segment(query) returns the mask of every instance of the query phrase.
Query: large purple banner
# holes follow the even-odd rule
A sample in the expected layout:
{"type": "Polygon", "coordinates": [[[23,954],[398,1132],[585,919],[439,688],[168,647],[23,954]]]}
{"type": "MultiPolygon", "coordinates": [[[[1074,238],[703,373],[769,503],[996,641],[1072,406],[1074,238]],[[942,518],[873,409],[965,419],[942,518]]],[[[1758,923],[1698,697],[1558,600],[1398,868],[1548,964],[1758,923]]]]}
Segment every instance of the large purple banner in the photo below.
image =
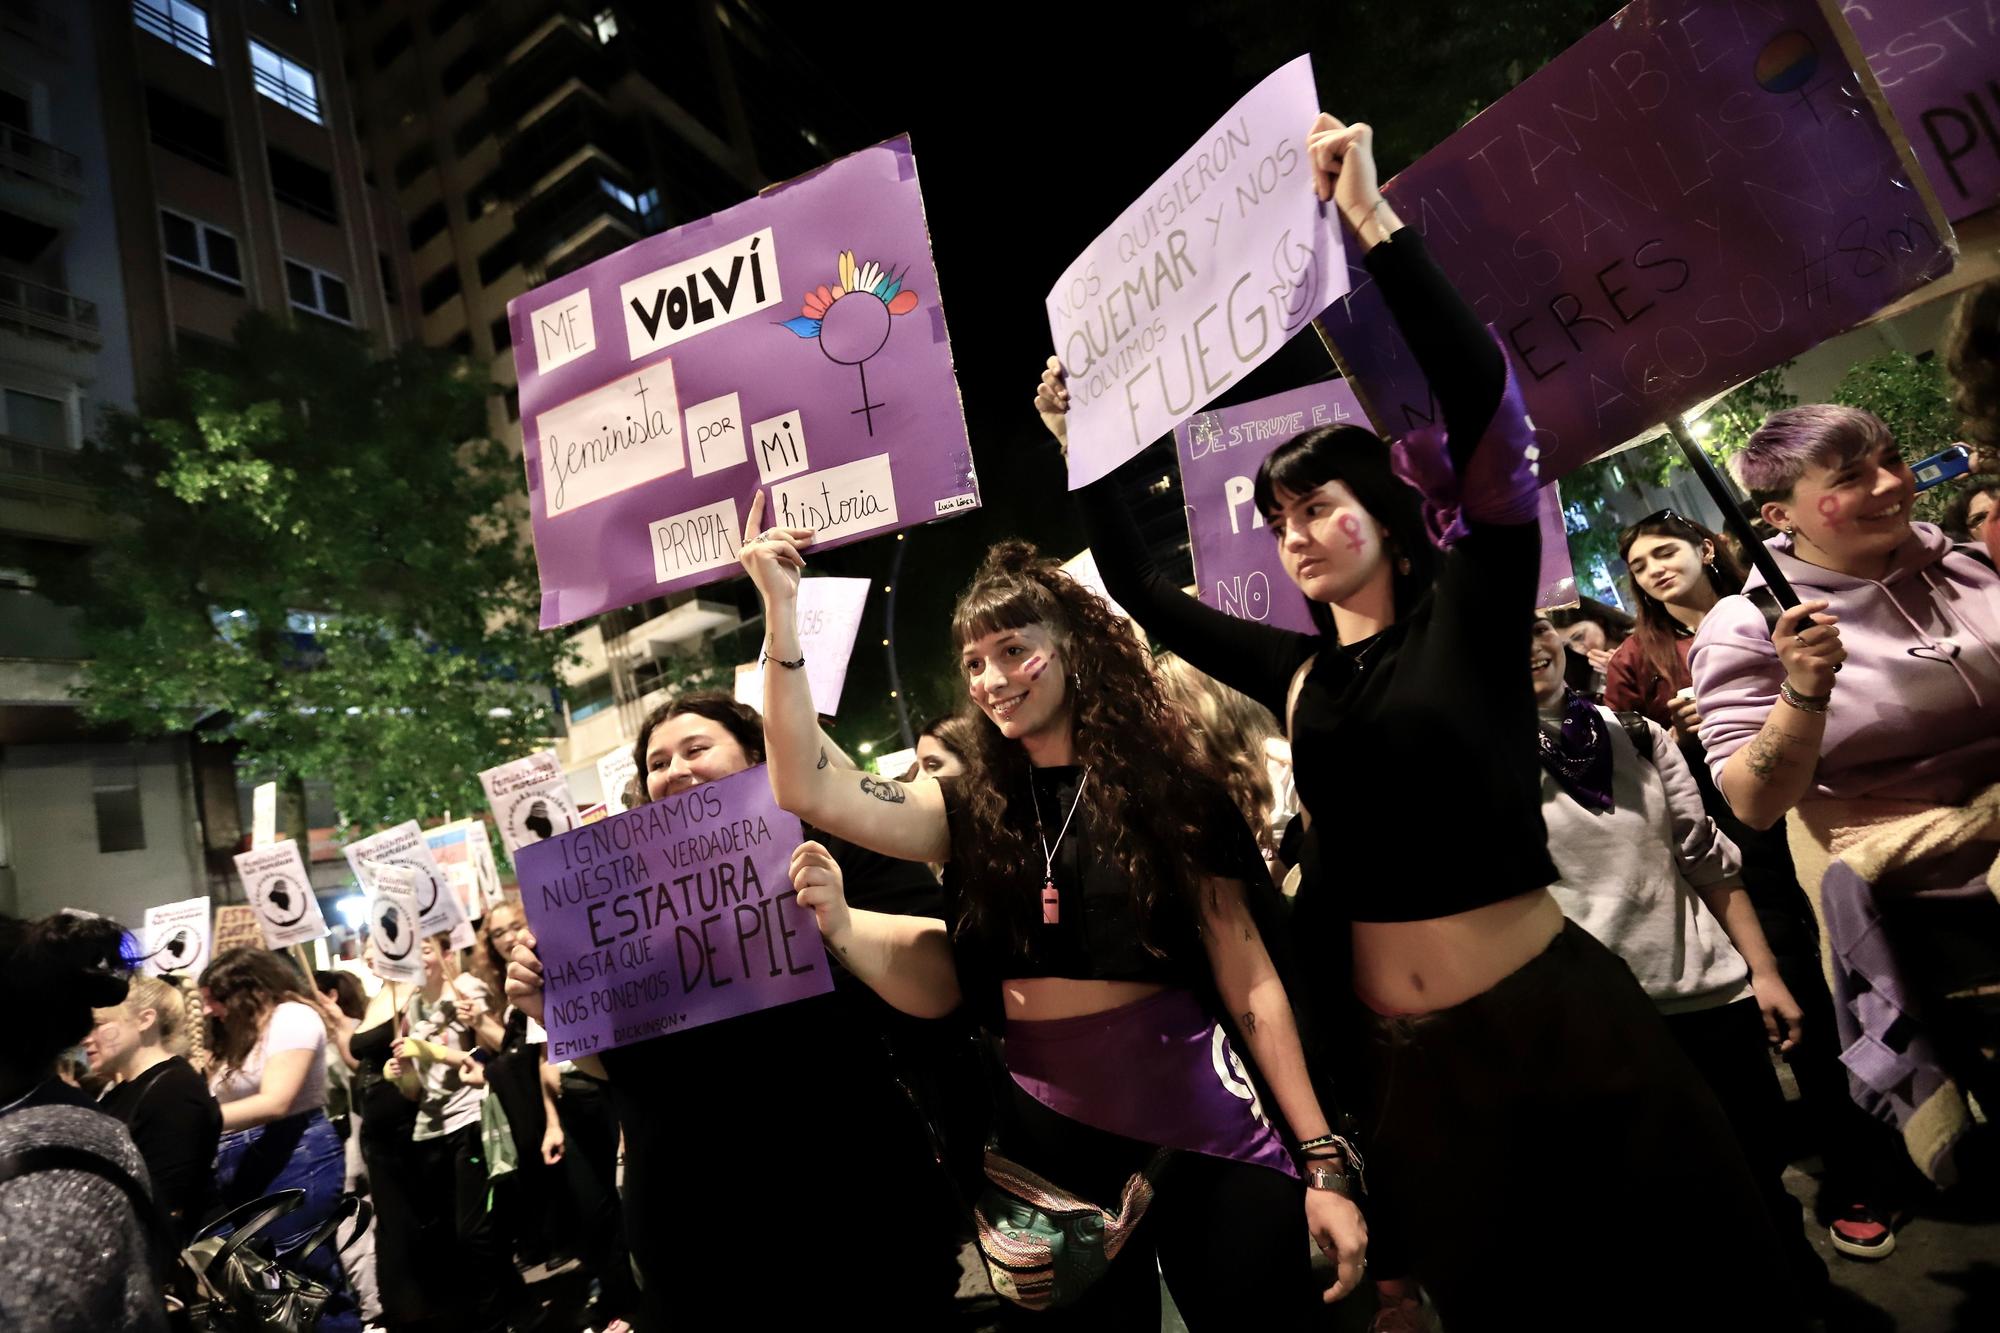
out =
{"type": "Polygon", "coordinates": [[[1347,269],[1336,209],[1316,199],[1304,140],[1318,107],[1309,57],[1298,57],[1273,73],[1247,94],[1072,263],[1045,298],[1052,338],[1067,371],[1071,400],[1067,478],[1074,489],[1110,472],[1265,360],[1346,289],[1347,269]]]}
{"type": "Polygon", "coordinates": [[[852,155],[723,212],[649,238],[513,299],[508,306],[520,388],[526,469],[543,598],[540,624],[549,627],[728,576],[752,495],[766,487],[771,525],[815,528],[821,549],[978,507],[979,499],[909,139],[899,138],[852,155]]]}
{"type": "MultiPolygon", "coordinates": [[[[1955,254],[1946,222],[1926,209],[1900,153],[1881,125],[1817,0],[1761,0],[1707,4],[1639,0],[1600,26],[1385,186],[1396,212],[1423,233],[1438,262],[1507,349],[1537,431],[1543,477],[1551,480],[1729,387],[1863,321],[1873,312],[1950,270],[1955,254]]],[[[1379,429],[1399,435],[1435,416],[1426,383],[1365,271],[1355,266],[1353,290],[1320,321],[1379,429]]]]}
{"type": "Polygon", "coordinates": [[[1853,29],[1867,60],[1948,216],[1955,222],[2000,204],[2000,0],[1842,0],[1841,13],[1853,29]]]}
{"type": "MultiPolygon", "coordinates": [[[[1192,416],[1176,427],[1175,434],[1199,600],[1236,617],[1307,633],[1314,632],[1305,597],[1286,573],[1276,543],[1253,504],[1254,478],[1264,459],[1281,445],[1308,431],[1345,422],[1367,428],[1357,396],[1345,381],[1333,380],[1192,416]]],[[[1575,603],[1575,586],[1556,487],[1552,484],[1541,491],[1540,518],[1543,536],[1543,567],[1536,605],[1547,608],[1575,603]]]]}
{"type": "Polygon", "coordinates": [[[802,838],[799,821],[775,807],[764,769],[762,765],[521,848],[515,853],[522,899],[545,971],[545,1019],[551,1061],[561,1061],[829,992],[833,984],[812,911],[798,906],[789,878],[789,859],[802,838]]]}

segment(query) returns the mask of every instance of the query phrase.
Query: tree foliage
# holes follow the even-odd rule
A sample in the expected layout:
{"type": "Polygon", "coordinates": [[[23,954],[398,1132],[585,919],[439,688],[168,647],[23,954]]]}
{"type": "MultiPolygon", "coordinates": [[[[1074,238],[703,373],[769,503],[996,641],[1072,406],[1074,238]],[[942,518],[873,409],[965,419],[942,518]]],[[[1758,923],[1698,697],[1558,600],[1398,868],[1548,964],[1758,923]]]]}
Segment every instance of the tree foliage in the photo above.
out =
{"type": "MultiPolygon", "coordinates": [[[[1872,360],[1855,364],[1842,376],[1831,396],[1834,402],[1871,411],[1889,427],[1905,459],[1913,464],[1943,449],[1959,438],[1960,417],[1951,400],[1951,389],[1943,364],[1936,358],[1919,360],[1904,352],[1892,351],[1872,360]]],[[[1945,484],[1918,495],[1913,517],[1936,524],[1957,489],[1945,484]]]]}
{"type": "Polygon", "coordinates": [[[442,355],[413,348],[380,359],[357,337],[325,327],[293,328],[253,315],[241,327],[234,350],[201,367],[182,365],[162,397],[136,414],[114,415],[83,461],[110,521],[111,535],[85,559],[34,559],[39,584],[54,600],[82,608],[88,664],[79,698],[89,718],[151,736],[195,728],[203,740],[240,742],[244,765],[295,782],[314,777],[330,781],[342,820],[367,825],[479,808],[478,770],[531,748],[553,730],[552,691],[566,638],[538,632],[535,566],[518,515],[519,469],[504,448],[482,436],[486,387],[442,355]]]}

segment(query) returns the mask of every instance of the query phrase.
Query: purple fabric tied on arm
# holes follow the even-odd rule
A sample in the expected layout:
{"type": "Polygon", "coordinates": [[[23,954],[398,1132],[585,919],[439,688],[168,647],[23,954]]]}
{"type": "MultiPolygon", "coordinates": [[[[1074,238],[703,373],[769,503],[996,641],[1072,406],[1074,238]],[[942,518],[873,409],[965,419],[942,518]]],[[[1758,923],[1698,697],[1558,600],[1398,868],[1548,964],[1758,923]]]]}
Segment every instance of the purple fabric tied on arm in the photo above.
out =
{"type": "Polygon", "coordinates": [[[1461,477],[1453,463],[1444,426],[1435,424],[1403,436],[1391,446],[1391,463],[1396,475],[1421,493],[1426,527],[1434,545],[1446,550],[1468,534],[1468,521],[1500,525],[1526,524],[1537,519],[1541,481],[1536,472],[1539,453],[1511,363],[1507,366],[1505,390],[1488,427],[1472,451],[1465,477],[1461,477]]]}
{"type": "Polygon", "coordinates": [[[1264,1113],[1258,1093],[1224,1031],[1187,990],[1169,990],[1105,1012],[1052,1020],[1009,1020],[1006,1027],[1006,1062],[1015,1083],[1037,1101],[1072,1120],[1140,1142],[1271,1168],[1294,1177],[1298,1174],[1284,1145],[1264,1113]]]}

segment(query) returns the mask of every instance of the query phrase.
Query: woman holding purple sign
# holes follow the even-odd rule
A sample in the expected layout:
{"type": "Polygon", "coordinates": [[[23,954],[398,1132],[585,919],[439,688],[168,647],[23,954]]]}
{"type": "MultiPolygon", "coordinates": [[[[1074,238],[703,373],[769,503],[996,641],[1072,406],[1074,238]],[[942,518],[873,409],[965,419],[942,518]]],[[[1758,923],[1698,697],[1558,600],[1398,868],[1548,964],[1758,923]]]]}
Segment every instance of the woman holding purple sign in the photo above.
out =
{"type": "MultiPolygon", "coordinates": [[[[1310,601],[1316,636],[1243,621],[1204,606],[1148,562],[1143,542],[1107,481],[1080,491],[1091,546],[1110,591],[1163,645],[1286,719],[1306,826],[1293,951],[1313,964],[1314,1013],[1359,1038],[1354,1059],[1372,1074],[1371,1194],[1451,1327],[1518,1326],[1522,1245],[1560,1260],[1565,1303],[1620,1326],[1642,1312],[1647,1326],[1703,1317],[1718,1289],[1738,1299],[1737,1326],[1789,1327],[1780,1247],[1726,1119],[1623,962],[1562,915],[1540,807],[1535,701],[1518,669],[1541,558],[1533,436],[1503,353],[1378,190],[1370,129],[1321,114],[1307,137],[1318,197],[1336,204],[1435,396],[1443,422],[1390,444],[1354,425],[1321,428],[1279,446],[1260,467],[1253,491],[1289,574],[1310,601]],[[1678,1247],[1644,1244],[1604,1222],[1637,1202],[1655,1234],[1703,1237],[1701,1279],[1691,1282],[1678,1247]]],[[[1035,400],[1052,432],[1064,438],[1069,392],[1053,358],[1035,400]]]]}
{"type": "Polygon", "coordinates": [[[991,1277],[1036,1327],[1143,1327],[1158,1321],[1157,1267],[1189,1329],[1308,1328],[1314,1309],[1308,1251],[1299,1245],[1299,1222],[1340,1269],[1327,1301],[1346,1294],[1360,1280],[1367,1231],[1348,1193],[1362,1166],[1324,1116],[1308,1076],[1290,1005],[1251,905],[1275,896],[1251,830],[1219,780],[1193,759],[1183,716],[1164,699],[1141,645],[1100,599],[1022,542],[995,546],[956,609],[953,630],[979,726],[964,776],[910,785],[830,767],[820,739],[794,617],[807,530],[758,530],[762,499],[753,501],[741,556],[766,605],[768,769],[776,801],[805,820],[887,856],[943,864],[950,924],[850,907],[839,860],[814,843],[802,845],[792,865],[800,903],[814,908],[829,950],[896,1008],[918,1017],[948,1015],[964,1000],[991,1030],[1004,1033],[1008,1080],[987,1180],[1046,1201],[1053,1192],[1105,1211],[1104,1261],[1083,1272],[1067,1267],[981,1211],[976,1222],[991,1277]],[[1264,1114],[1268,1092],[1296,1146],[1264,1114]]]}

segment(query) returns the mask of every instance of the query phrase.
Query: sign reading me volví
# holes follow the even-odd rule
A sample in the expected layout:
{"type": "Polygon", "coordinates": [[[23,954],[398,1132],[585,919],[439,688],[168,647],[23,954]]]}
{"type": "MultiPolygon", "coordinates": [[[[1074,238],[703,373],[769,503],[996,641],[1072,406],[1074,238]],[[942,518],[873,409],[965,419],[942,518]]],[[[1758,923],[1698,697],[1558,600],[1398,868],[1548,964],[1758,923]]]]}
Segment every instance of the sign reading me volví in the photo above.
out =
{"type": "Polygon", "coordinates": [[[329,932],[296,841],[286,840],[236,855],[233,860],[248,901],[256,915],[265,947],[276,950],[322,938],[329,932]]]}
{"type": "Polygon", "coordinates": [[[1072,263],[1046,297],[1051,333],[1067,373],[1070,392],[1068,475],[1072,489],[1105,475],[1271,356],[1347,288],[1347,267],[1336,209],[1314,194],[1304,138],[1319,109],[1309,57],[1298,57],[1265,79],[1224,116],[1072,263]]]}
{"type": "Polygon", "coordinates": [[[425,980],[420,944],[428,932],[421,928],[419,898],[425,890],[422,873],[414,866],[402,863],[369,861],[366,881],[371,949],[369,961],[377,976],[389,981],[411,983],[425,980]]]}
{"type": "Polygon", "coordinates": [[[516,861],[523,902],[544,968],[549,1060],[561,1061],[829,992],[833,982],[812,912],[798,905],[789,877],[789,860],[802,836],[799,821],[774,805],[764,767],[759,766],[521,849],[516,861]]]}
{"type": "MultiPolygon", "coordinates": [[[[795,615],[800,647],[816,713],[833,716],[839,709],[871,581],[865,578],[814,577],[801,579],[797,593],[795,615]]],[[[737,669],[736,698],[750,706],[762,710],[764,670],[777,669],[760,660],[737,669]]]]}
{"type": "Polygon", "coordinates": [[[2000,204],[2000,4],[1993,0],[1843,0],[1840,11],[1856,36],[1866,60],[1949,217],[1955,222],[2000,204]]]}
{"type": "Polygon", "coordinates": [[[508,304],[520,390],[526,466],[546,628],[731,575],[750,499],[763,487],[772,526],[815,528],[820,549],[979,507],[979,495],[959,399],[914,160],[906,137],[846,157],[726,211],[646,239],[514,299],[508,304]]]}
{"type": "Polygon", "coordinates": [[[449,933],[454,948],[470,947],[476,936],[464,908],[441,867],[433,857],[420,826],[413,819],[347,845],[343,850],[349,865],[365,891],[374,892],[374,867],[383,864],[407,865],[415,875],[409,887],[414,899],[418,927],[423,935],[449,933]]]}
{"type": "Polygon", "coordinates": [[[482,772],[480,778],[509,856],[516,856],[521,847],[574,829],[581,821],[577,805],[556,752],[545,750],[482,772]]]}
{"type": "Polygon", "coordinates": [[[143,930],[144,969],[149,975],[197,978],[210,960],[211,900],[206,896],[150,907],[145,912],[143,930]]]}
{"type": "MultiPolygon", "coordinates": [[[[1954,258],[1948,225],[1928,207],[1903,155],[1876,116],[1818,0],[1707,4],[1643,0],[1620,11],[1384,186],[1385,195],[1503,347],[1535,427],[1540,477],[1551,481],[1724,390],[1849,328],[1951,268],[1954,258]]],[[[1324,313],[1321,322],[1379,431],[1396,437],[1438,421],[1429,385],[1366,273],[1347,297],[1324,313]]]]}

